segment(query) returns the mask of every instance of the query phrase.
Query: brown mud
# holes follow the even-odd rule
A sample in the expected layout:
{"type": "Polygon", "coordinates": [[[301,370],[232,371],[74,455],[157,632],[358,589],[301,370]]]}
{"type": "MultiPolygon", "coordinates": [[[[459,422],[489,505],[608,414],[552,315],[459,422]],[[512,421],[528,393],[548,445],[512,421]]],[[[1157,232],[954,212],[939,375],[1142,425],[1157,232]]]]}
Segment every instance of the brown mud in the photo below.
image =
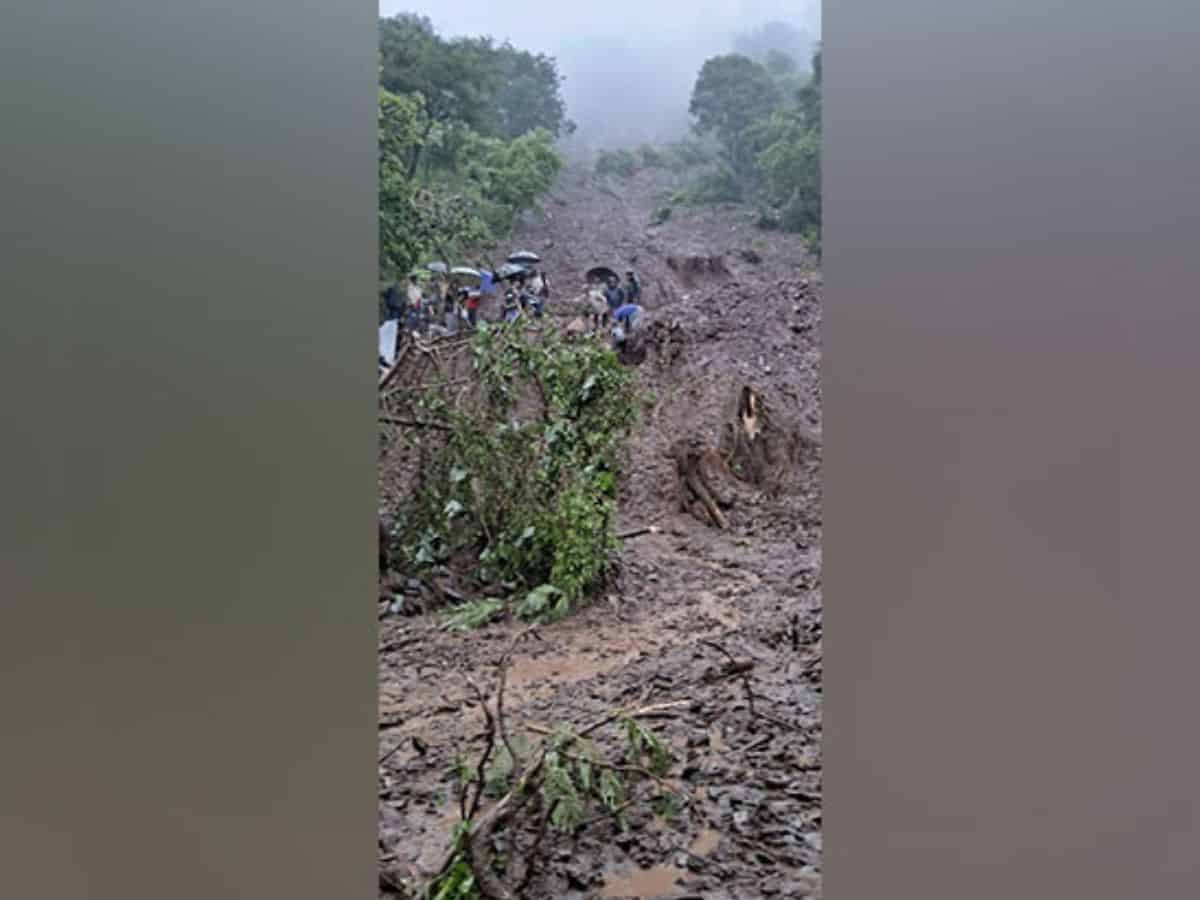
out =
{"type": "MultiPolygon", "coordinates": [[[[666,822],[646,810],[631,813],[629,832],[604,821],[548,845],[549,857],[524,895],[529,898],[671,897],[728,900],[820,896],[821,821],[820,362],[821,277],[796,237],[757,230],[751,212],[738,208],[678,209],[663,226],[647,225],[667,181],[661,173],[642,173],[630,181],[610,181],[570,169],[541,212],[527,216],[512,244],[541,253],[552,287],[551,318],[566,325],[586,269],[597,264],[638,271],[651,323],[644,358],[635,370],[648,398],[629,450],[621,496],[619,532],[654,525],[658,530],[625,540],[616,577],[606,592],[559,624],[544,626],[515,650],[504,701],[511,729],[535,741],[547,726],[591,722],[617,707],[683,700],[692,702],[677,718],[653,723],[678,757],[670,776],[688,798],[680,815],[666,822]],[[699,448],[697,468],[724,527],[681,482],[676,451],[681,440],[699,448]],[[746,681],[713,677],[727,661],[712,643],[754,665],[746,681]]],[[[459,751],[479,752],[480,711],[466,707],[468,677],[489,686],[518,626],[498,623],[468,634],[444,630],[442,613],[415,617],[386,616],[380,623],[380,755],[390,754],[379,770],[381,864],[415,885],[434,874],[458,817],[451,768],[459,751]]]]}

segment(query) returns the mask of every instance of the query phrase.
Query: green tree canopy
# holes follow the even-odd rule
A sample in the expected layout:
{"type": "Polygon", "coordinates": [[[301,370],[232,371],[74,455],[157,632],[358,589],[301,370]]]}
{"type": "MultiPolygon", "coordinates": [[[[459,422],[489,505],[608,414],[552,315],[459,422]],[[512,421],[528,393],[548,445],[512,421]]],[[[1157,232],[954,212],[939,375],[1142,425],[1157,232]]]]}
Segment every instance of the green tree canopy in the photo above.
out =
{"type": "Polygon", "coordinates": [[[482,132],[490,133],[497,128],[493,99],[499,87],[499,72],[491,63],[493,49],[488,39],[459,39],[448,42],[437,35],[428,18],[406,13],[380,22],[381,86],[395,94],[422,94],[431,123],[444,123],[454,120],[461,121],[482,132]]]}
{"type": "Polygon", "coordinates": [[[401,275],[435,256],[447,259],[479,250],[506,235],[522,210],[529,209],[551,185],[563,164],[554,147],[557,135],[568,128],[555,60],[483,37],[446,40],[438,35],[428,19],[411,13],[380,20],[379,170],[379,261],[383,275],[401,275]]]}
{"type": "Polygon", "coordinates": [[[406,13],[380,21],[381,86],[396,94],[422,94],[431,123],[443,125],[456,121],[485,136],[513,138],[542,127],[556,137],[570,129],[560,89],[563,80],[552,57],[521,50],[508,43],[498,45],[489,37],[442,39],[426,17],[406,13]]]}
{"type": "Polygon", "coordinates": [[[722,143],[730,143],[756,121],[769,116],[779,103],[781,98],[777,87],[766,68],[748,57],[736,54],[712,57],[704,63],[695,84],[688,112],[695,117],[697,130],[701,133],[714,133],[722,143]]]}
{"type": "Polygon", "coordinates": [[[705,62],[694,86],[689,111],[695,119],[695,128],[701,134],[713,134],[724,149],[726,160],[735,178],[744,185],[753,179],[753,148],[747,132],[755,124],[768,118],[781,103],[782,95],[775,81],[765,67],[746,56],[731,54],[714,57],[705,62]]]}
{"type": "Polygon", "coordinates": [[[500,87],[495,98],[495,104],[503,134],[512,139],[538,129],[544,129],[556,137],[574,130],[574,124],[566,120],[566,106],[560,92],[563,79],[558,71],[556,61],[551,57],[519,50],[507,43],[496,49],[498,70],[500,74],[500,87]]]}

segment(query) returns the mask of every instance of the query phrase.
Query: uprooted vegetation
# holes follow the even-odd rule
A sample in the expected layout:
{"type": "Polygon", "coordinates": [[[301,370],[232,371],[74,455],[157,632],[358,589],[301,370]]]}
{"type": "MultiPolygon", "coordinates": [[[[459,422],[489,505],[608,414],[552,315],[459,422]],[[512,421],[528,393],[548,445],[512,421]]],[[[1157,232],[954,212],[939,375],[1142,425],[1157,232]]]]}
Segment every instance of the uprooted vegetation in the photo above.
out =
{"type": "MultiPolygon", "coordinates": [[[[494,376],[477,367],[476,336],[406,340],[400,365],[381,388],[381,514],[391,537],[392,572],[381,580],[379,729],[380,899],[503,897],[573,900],[670,896],[728,900],[819,900],[821,845],[821,650],[820,355],[822,279],[797,236],[754,228],[754,210],[744,207],[683,207],[653,232],[644,229],[655,202],[684,183],[667,170],[640,171],[623,185],[579,168],[560,176],[546,208],[521,220],[513,244],[541,254],[555,291],[540,322],[488,328],[486,360],[512,355],[509,413],[495,411],[485,386],[494,376]],[[531,352],[595,354],[606,372],[613,355],[573,325],[588,310],[576,295],[579,275],[597,262],[638,271],[650,320],[641,340],[644,357],[617,365],[630,423],[607,457],[618,491],[603,573],[561,619],[526,633],[519,608],[542,605],[550,616],[560,598],[543,578],[479,573],[487,538],[470,518],[472,492],[435,496],[426,508],[435,529],[479,539],[435,548],[433,561],[417,564],[423,530],[406,526],[403,516],[428,475],[473,467],[447,460],[454,420],[439,404],[486,418],[490,430],[518,421],[530,440],[504,443],[490,431],[482,435],[496,482],[538,469],[544,400],[516,360],[531,352]],[[638,754],[621,714],[632,716],[673,758],[660,784],[645,736],[638,754]],[[604,770],[621,783],[620,817],[596,790],[604,770]],[[501,713],[495,668],[508,659],[501,713]],[[495,458],[506,451],[522,454],[510,470],[495,458]],[[581,737],[595,745],[584,776],[581,737]],[[569,798],[551,813],[554,796],[569,798]]],[[[497,297],[479,313],[489,323],[501,316],[497,297]]],[[[504,531],[518,542],[528,523],[514,520],[504,531]]]]}
{"type": "MultiPolygon", "coordinates": [[[[547,852],[547,835],[552,832],[565,837],[576,836],[593,826],[611,821],[626,832],[630,826],[626,813],[636,807],[647,807],[666,819],[672,817],[687,800],[666,778],[677,759],[663,739],[643,723],[691,703],[686,700],[613,711],[584,727],[543,729],[543,738],[534,746],[512,731],[505,717],[505,686],[513,652],[531,630],[519,633],[499,663],[495,694],[486,694],[477,683],[469,682],[473,696],[469,703],[480,710],[485,724],[477,757],[467,750],[460,751],[449,775],[457,795],[457,819],[447,851],[435,874],[415,896],[437,900],[485,898],[511,900],[523,894],[547,852]]],[[[385,868],[380,872],[381,886],[405,896],[413,896],[401,872],[394,875],[385,868]]]]}
{"type": "Polygon", "coordinates": [[[629,179],[645,169],[664,168],[687,174],[686,183],[658,198],[648,224],[656,227],[670,220],[676,208],[746,204],[757,210],[757,228],[801,234],[809,252],[819,259],[821,246],[821,134],[822,59],[819,47],[812,55],[810,72],[802,75],[794,59],[768,53],[763,61],[738,53],[715,56],[706,61],[695,82],[689,107],[697,137],[660,150],[650,146],[603,151],[596,160],[596,173],[629,179]]]}
{"type": "Polygon", "coordinates": [[[637,396],[630,374],[607,347],[594,341],[568,342],[553,328],[483,326],[473,337],[429,344],[410,343],[397,363],[381,399],[383,488],[392,523],[389,536],[398,570],[463,603],[456,622],[468,626],[483,624],[504,610],[530,620],[560,619],[606,576],[615,542],[615,509],[621,447],[637,413],[637,396]]]}

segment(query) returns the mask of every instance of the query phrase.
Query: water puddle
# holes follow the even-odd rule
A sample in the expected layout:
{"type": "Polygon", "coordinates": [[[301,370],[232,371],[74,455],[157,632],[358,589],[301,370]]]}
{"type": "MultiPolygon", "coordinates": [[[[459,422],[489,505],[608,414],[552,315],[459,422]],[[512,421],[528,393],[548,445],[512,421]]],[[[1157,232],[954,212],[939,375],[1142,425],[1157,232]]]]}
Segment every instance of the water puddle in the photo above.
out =
{"type": "Polygon", "coordinates": [[[672,866],[659,865],[650,869],[638,870],[625,877],[608,876],[601,896],[607,898],[661,898],[677,896],[680,892],[675,883],[683,874],[682,870],[672,866]]]}
{"type": "Polygon", "coordinates": [[[717,725],[713,724],[709,728],[710,746],[717,753],[728,753],[731,747],[725,741],[721,731],[717,725]]]}
{"type": "Polygon", "coordinates": [[[705,857],[712,853],[718,846],[721,838],[720,832],[710,829],[704,829],[690,847],[690,852],[695,855],[701,857],[705,857]]]}

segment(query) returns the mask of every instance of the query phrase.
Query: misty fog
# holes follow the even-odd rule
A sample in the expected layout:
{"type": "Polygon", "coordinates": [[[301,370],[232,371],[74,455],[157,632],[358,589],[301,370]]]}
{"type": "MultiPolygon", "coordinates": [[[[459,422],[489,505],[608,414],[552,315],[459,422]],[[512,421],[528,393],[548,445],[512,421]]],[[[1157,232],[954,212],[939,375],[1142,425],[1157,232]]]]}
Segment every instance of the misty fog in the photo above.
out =
{"type": "Polygon", "coordinates": [[[565,142],[568,151],[581,152],[647,142],[658,143],[684,136],[689,126],[687,107],[697,73],[707,57],[734,51],[738,35],[781,21],[802,32],[807,44],[801,52],[806,65],[809,49],[820,34],[820,4],[814,0],[605,0],[599,3],[571,4],[562,0],[512,0],[501,7],[487,0],[382,0],[379,14],[386,16],[409,11],[428,17],[444,37],[488,35],[527,50],[555,57],[564,80],[562,92],[578,132],[565,142]]]}

